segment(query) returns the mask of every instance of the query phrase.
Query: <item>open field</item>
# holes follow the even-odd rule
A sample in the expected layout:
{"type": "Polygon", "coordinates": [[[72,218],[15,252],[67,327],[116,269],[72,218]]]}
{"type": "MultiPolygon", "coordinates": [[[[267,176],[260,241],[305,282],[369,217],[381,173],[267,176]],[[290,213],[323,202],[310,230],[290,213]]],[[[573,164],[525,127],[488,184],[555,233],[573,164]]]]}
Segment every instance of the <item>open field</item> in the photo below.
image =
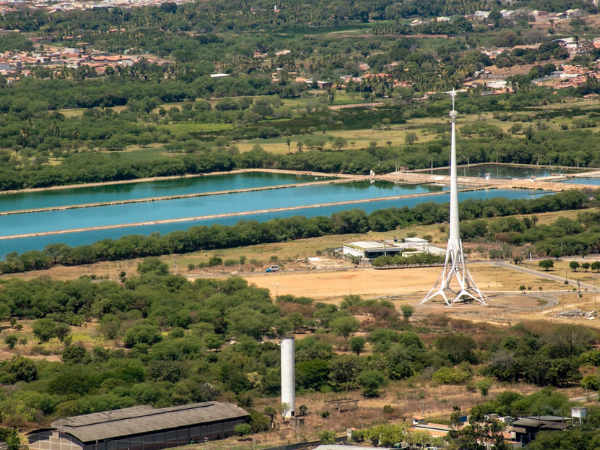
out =
{"type": "MultiPolygon", "coordinates": [[[[442,268],[436,267],[378,270],[369,268],[342,272],[326,271],[319,271],[308,273],[279,273],[269,274],[243,275],[248,281],[260,287],[269,288],[273,294],[277,289],[279,295],[288,294],[311,297],[320,300],[328,300],[336,302],[346,295],[355,294],[367,297],[390,296],[404,296],[420,298],[424,296],[433,286],[442,268]]],[[[510,291],[517,292],[521,285],[534,283],[537,291],[538,286],[542,286],[546,290],[561,288],[559,283],[550,280],[538,279],[527,274],[515,273],[510,270],[482,264],[471,264],[469,268],[481,289],[497,291],[510,291]]]]}

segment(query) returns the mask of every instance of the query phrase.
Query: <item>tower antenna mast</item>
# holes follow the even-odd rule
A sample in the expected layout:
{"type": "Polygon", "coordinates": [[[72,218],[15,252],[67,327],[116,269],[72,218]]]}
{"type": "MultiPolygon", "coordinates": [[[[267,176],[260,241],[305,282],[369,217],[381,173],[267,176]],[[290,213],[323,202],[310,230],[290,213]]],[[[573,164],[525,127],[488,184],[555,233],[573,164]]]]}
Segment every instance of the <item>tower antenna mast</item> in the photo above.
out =
{"type": "Polygon", "coordinates": [[[477,287],[466,266],[460,237],[457,168],[456,141],[456,123],[457,113],[455,109],[455,98],[457,94],[454,89],[449,93],[452,99],[452,109],[450,116],[452,121],[451,134],[451,174],[450,207],[449,238],[443,270],[434,286],[426,297],[422,300],[421,304],[428,302],[438,296],[442,297],[447,306],[451,306],[455,303],[474,300],[484,305],[486,297],[477,287]]]}

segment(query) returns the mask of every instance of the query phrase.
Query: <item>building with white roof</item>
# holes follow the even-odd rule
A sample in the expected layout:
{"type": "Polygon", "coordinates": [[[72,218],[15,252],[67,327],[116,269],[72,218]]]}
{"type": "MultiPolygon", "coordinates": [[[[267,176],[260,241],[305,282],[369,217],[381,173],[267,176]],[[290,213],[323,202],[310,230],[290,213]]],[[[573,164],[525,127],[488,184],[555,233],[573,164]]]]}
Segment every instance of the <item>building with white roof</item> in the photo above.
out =
{"type": "Polygon", "coordinates": [[[402,243],[395,240],[387,240],[382,242],[378,241],[360,241],[343,244],[342,253],[345,256],[351,256],[363,259],[372,260],[380,256],[411,255],[419,253],[430,253],[444,255],[446,250],[432,245],[425,239],[413,237],[414,238],[405,238],[402,243]]]}

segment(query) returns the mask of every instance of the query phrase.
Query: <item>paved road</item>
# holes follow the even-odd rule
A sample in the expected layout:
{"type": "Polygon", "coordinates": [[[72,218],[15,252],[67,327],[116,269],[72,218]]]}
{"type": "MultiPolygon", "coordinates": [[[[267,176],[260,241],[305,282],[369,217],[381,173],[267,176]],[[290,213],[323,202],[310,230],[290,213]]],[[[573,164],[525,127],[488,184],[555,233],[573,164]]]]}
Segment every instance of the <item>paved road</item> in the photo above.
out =
{"type": "MultiPolygon", "coordinates": [[[[511,264],[505,261],[494,261],[489,263],[490,265],[494,265],[496,266],[518,271],[525,273],[560,282],[564,282],[565,278],[559,275],[555,275],[547,272],[543,272],[527,268],[523,266],[511,264]]],[[[593,291],[595,286],[592,284],[580,282],[580,288],[586,288],[593,291]]],[[[569,285],[578,286],[577,281],[573,280],[568,280],[569,285]]]]}

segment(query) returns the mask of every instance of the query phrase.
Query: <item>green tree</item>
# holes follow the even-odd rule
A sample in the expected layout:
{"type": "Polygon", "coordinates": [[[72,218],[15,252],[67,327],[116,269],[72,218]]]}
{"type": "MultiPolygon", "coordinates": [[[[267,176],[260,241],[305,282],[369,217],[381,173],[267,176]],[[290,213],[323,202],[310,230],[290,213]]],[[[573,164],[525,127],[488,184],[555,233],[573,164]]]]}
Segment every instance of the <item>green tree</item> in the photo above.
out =
{"type": "Polygon", "coordinates": [[[343,354],[333,356],[329,363],[329,371],[328,375],[331,386],[337,390],[347,390],[355,388],[357,379],[364,366],[363,361],[360,357],[353,355],[347,355],[343,354]]]}
{"type": "Polygon", "coordinates": [[[121,323],[116,315],[109,314],[105,314],[100,320],[98,327],[99,331],[105,339],[110,339],[108,340],[116,339],[119,334],[121,323]]]}
{"type": "Polygon", "coordinates": [[[234,427],[234,432],[240,436],[244,437],[252,433],[252,428],[250,424],[249,424],[243,423],[245,424],[239,424],[234,427]]]}
{"type": "Polygon", "coordinates": [[[88,353],[84,346],[77,345],[67,346],[63,351],[62,356],[63,363],[68,364],[86,364],[91,362],[91,357],[88,353]]]}
{"type": "Polygon", "coordinates": [[[169,274],[168,265],[159,258],[152,257],[150,258],[145,258],[142,262],[138,264],[138,273],[143,274],[152,274],[164,276],[169,274]]]}
{"type": "Polygon", "coordinates": [[[208,333],[204,335],[202,339],[204,344],[208,349],[217,351],[221,348],[222,344],[222,340],[219,336],[214,333],[208,333]]]}
{"type": "Polygon", "coordinates": [[[405,137],[405,142],[407,145],[411,145],[417,142],[418,140],[417,134],[413,132],[408,132],[405,137]]]}
{"type": "Polygon", "coordinates": [[[147,324],[140,324],[131,328],[125,333],[124,342],[127,347],[132,347],[137,344],[145,344],[152,345],[162,340],[162,337],[159,329],[155,326],[147,324]]]}
{"type": "Polygon", "coordinates": [[[434,344],[437,349],[442,352],[448,354],[450,359],[454,364],[458,364],[464,361],[471,362],[475,362],[476,358],[473,352],[477,347],[477,344],[471,336],[460,333],[456,334],[450,334],[438,337],[435,341],[434,344]]]}
{"type": "Polygon", "coordinates": [[[288,315],[287,318],[295,334],[304,324],[304,318],[301,313],[297,312],[295,312],[288,315]]]}
{"type": "Polygon", "coordinates": [[[546,260],[542,260],[538,262],[539,267],[546,271],[548,271],[555,266],[552,260],[548,259],[546,260]]]}
{"type": "Polygon", "coordinates": [[[4,340],[4,341],[11,350],[15,347],[18,341],[18,337],[15,335],[7,335],[4,340]]]}
{"type": "Polygon", "coordinates": [[[331,321],[330,325],[332,330],[337,334],[342,337],[346,340],[354,333],[358,330],[360,324],[358,320],[350,315],[346,317],[340,317],[331,321]]]}
{"type": "Polygon", "coordinates": [[[362,388],[363,396],[368,397],[378,397],[380,393],[379,389],[384,386],[387,381],[385,377],[380,371],[374,370],[368,370],[362,372],[358,377],[357,382],[362,388]]]}
{"type": "Polygon", "coordinates": [[[318,437],[321,444],[326,445],[330,444],[334,444],[337,436],[336,432],[332,430],[323,430],[318,433],[318,437]]]}
{"type": "Polygon", "coordinates": [[[22,357],[12,359],[8,362],[5,368],[6,372],[14,376],[16,381],[32,382],[38,379],[38,373],[37,368],[35,362],[29,359],[22,357]]]}
{"type": "Polygon", "coordinates": [[[350,347],[352,351],[358,355],[364,350],[366,344],[366,340],[363,337],[357,336],[350,338],[350,347]]]}
{"type": "Polygon", "coordinates": [[[480,392],[482,396],[487,397],[489,393],[489,390],[492,386],[492,381],[488,379],[484,379],[476,383],[476,385],[480,392]]]}
{"type": "Polygon", "coordinates": [[[39,341],[41,343],[47,342],[54,337],[55,337],[56,325],[54,321],[50,319],[39,319],[33,323],[32,329],[34,335],[39,341]]]}
{"type": "Polygon", "coordinates": [[[401,307],[401,311],[403,316],[406,321],[408,321],[415,311],[415,308],[410,305],[402,305],[401,307]]]}
{"type": "Polygon", "coordinates": [[[571,261],[569,264],[570,269],[574,272],[576,272],[580,265],[577,261],[571,261]]]}
{"type": "Polygon", "coordinates": [[[67,324],[61,323],[57,323],[55,329],[55,335],[59,340],[62,343],[65,339],[71,332],[71,328],[67,324]]]}
{"type": "Polygon", "coordinates": [[[21,443],[18,430],[17,429],[0,427],[0,441],[6,443],[8,450],[19,450],[21,447],[21,443]]]}
{"type": "Polygon", "coordinates": [[[559,259],[563,254],[563,252],[559,249],[555,249],[550,252],[550,256],[556,260],[560,260],[559,259]]]}
{"type": "Polygon", "coordinates": [[[270,429],[271,421],[266,415],[258,411],[250,411],[250,425],[253,433],[257,433],[264,432],[268,431],[270,429]]]}
{"type": "Polygon", "coordinates": [[[583,378],[581,382],[581,386],[585,389],[587,389],[593,391],[597,391],[600,389],[600,385],[599,381],[598,376],[594,375],[588,375],[583,378]]]}

